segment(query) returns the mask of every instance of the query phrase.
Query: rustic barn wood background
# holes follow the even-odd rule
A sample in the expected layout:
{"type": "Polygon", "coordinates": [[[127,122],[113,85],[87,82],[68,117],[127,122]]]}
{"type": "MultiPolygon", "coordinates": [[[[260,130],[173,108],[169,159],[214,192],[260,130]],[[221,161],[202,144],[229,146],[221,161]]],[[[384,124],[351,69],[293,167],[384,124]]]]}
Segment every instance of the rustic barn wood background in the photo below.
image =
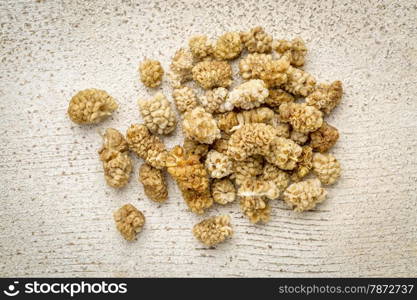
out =
{"type": "MultiPolygon", "coordinates": [[[[417,11],[415,1],[254,1],[187,0],[177,1],[52,1],[4,0],[0,5],[0,276],[199,276],[206,277],[237,276],[417,276],[417,76],[417,11]],[[160,60],[166,71],[175,49],[185,44],[190,35],[205,33],[213,38],[226,31],[247,29],[260,24],[276,38],[303,37],[309,48],[306,68],[321,81],[342,80],[346,91],[342,103],[327,120],[342,133],[337,145],[332,151],[343,165],[343,175],[339,183],[330,188],[328,200],[313,211],[302,214],[293,213],[280,201],[273,202],[272,221],[266,225],[252,225],[240,214],[238,202],[226,207],[214,207],[207,215],[229,213],[236,233],[232,239],[214,249],[205,248],[192,237],[191,226],[203,218],[189,212],[173,182],[169,181],[170,200],[162,206],[147,200],[136,178],[140,160],[135,159],[135,171],[129,186],[119,191],[106,186],[97,153],[102,141],[99,132],[108,127],[119,128],[123,133],[131,123],[141,121],[136,104],[137,98],[153,93],[138,82],[138,62],[146,57],[160,60]],[[65,115],[69,99],[76,91],[91,87],[105,89],[119,101],[121,107],[112,118],[97,126],[77,126],[65,115]],[[113,223],[112,211],[129,201],[144,212],[147,222],[138,240],[132,244],[122,240],[113,223]]],[[[179,127],[173,136],[163,139],[171,147],[183,140],[179,127]]],[[[170,95],[165,77],[163,91],[170,95]]]]}

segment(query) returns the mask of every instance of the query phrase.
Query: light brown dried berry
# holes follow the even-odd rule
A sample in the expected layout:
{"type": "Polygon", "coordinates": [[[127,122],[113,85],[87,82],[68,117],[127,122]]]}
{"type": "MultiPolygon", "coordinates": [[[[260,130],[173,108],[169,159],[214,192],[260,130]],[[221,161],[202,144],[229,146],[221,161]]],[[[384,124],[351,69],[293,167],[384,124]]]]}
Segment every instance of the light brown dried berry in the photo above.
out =
{"type": "Polygon", "coordinates": [[[272,47],[277,53],[289,55],[290,61],[293,66],[299,67],[304,65],[306,53],[307,53],[307,49],[303,40],[297,37],[291,41],[285,40],[275,40],[272,45],[272,47]]]}
{"type": "Polygon", "coordinates": [[[172,60],[170,67],[170,72],[169,76],[172,87],[176,88],[180,87],[182,83],[186,82],[192,79],[192,69],[194,65],[194,61],[193,56],[191,52],[181,47],[175,54],[172,60]]]}
{"type": "Polygon", "coordinates": [[[211,187],[211,194],[215,202],[222,205],[225,205],[232,202],[236,199],[236,191],[235,187],[233,183],[229,178],[224,178],[226,179],[217,179],[212,182],[211,187]]]}
{"type": "Polygon", "coordinates": [[[326,122],[324,121],[322,126],[317,130],[311,133],[310,136],[311,140],[310,145],[315,151],[321,152],[325,152],[329,150],[337,141],[339,137],[339,133],[337,129],[326,122]]]}
{"type": "Polygon", "coordinates": [[[234,111],[223,114],[219,114],[217,117],[218,126],[220,130],[230,133],[242,127],[243,125],[253,123],[263,123],[272,125],[276,125],[276,116],[274,112],[270,109],[266,107],[260,107],[254,109],[237,112],[234,111]]]}
{"type": "Polygon", "coordinates": [[[263,173],[264,161],[262,156],[257,155],[257,156],[248,157],[246,160],[240,161],[233,161],[233,169],[234,173],[230,176],[234,178],[237,185],[241,185],[247,180],[262,174],[263,173]]]}
{"type": "Polygon", "coordinates": [[[229,138],[230,140],[230,135],[227,134],[223,132],[221,132],[221,136],[220,138],[215,140],[213,144],[211,145],[212,149],[217,151],[223,154],[227,154],[228,144],[229,138]]]}
{"type": "Polygon", "coordinates": [[[327,193],[325,189],[321,187],[321,182],[317,179],[310,179],[300,182],[291,184],[283,193],[283,198],[286,203],[296,211],[299,212],[314,209],[317,204],[322,202],[325,200],[327,193]]]}
{"type": "Polygon", "coordinates": [[[193,55],[196,59],[202,59],[212,55],[213,51],[213,45],[205,35],[198,35],[200,36],[195,36],[189,39],[189,47],[193,55]]]}
{"type": "Polygon", "coordinates": [[[294,102],[294,97],[290,94],[279,88],[272,88],[274,89],[269,89],[269,95],[265,100],[265,104],[269,106],[274,108],[278,108],[282,103],[287,102],[294,102]]]}
{"type": "Polygon", "coordinates": [[[308,134],[299,132],[295,130],[292,130],[291,132],[290,139],[294,141],[295,142],[300,145],[304,145],[307,141],[309,137],[309,135],[308,134]]]}
{"type": "Polygon", "coordinates": [[[145,125],[133,124],[127,131],[126,135],[126,139],[128,143],[130,150],[136,153],[138,157],[143,159],[149,164],[153,167],[160,169],[165,167],[165,164],[167,153],[165,146],[162,142],[158,137],[151,134],[148,129],[145,125]]]}
{"type": "Polygon", "coordinates": [[[305,103],[284,103],[279,107],[280,119],[281,121],[290,123],[294,130],[303,133],[307,133],[312,132],[316,130],[322,126],[323,122],[323,115],[321,111],[312,106],[310,106],[305,103]]]}
{"type": "Polygon", "coordinates": [[[271,63],[273,59],[271,55],[267,54],[254,53],[246,56],[239,61],[239,69],[241,77],[246,80],[253,79],[258,79],[265,76],[265,66],[271,63]]]}
{"type": "Polygon", "coordinates": [[[118,107],[118,105],[113,97],[112,97],[106,92],[102,90],[94,89],[88,89],[77,92],[77,94],[73,96],[69,104],[68,110],[68,114],[70,118],[74,123],[81,124],[94,124],[98,123],[102,121],[113,113],[118,107]]]}
{"type": "Polygon", "coordinates": [[[258,79],[252,79],[240,85],[231,91],[227,100],[227,102],[230,102],[233,106],[244,109],[250,109],[258,107],[265,102],[265,99],[269,96],[269,91],[263,81],[258,79]]]}
{"type": "Polygon", "coordinates": [[[208,113],[201,107],[197,107],[191,111],[184,114],[183,123],[182,122],[184,132],[187,137],[196,141],[207,144],[213,144],[214,140],[221,137],[220,130],[217,126],[217,124],[212,115],[208,113]]]}
{"type": "MultiPolygon", "coordinates": [[[[305,97],[312,93],[315,87],[316,83],[316,79],[312,75],[305,71],[291,66],[286,69],[287,78],[287,82],[283,84],[283,89],[295,95],[305,97]]],[[[281,60],[285,60],[285,56],[281,60]]]]}
{"type": "Polygon", "coordinates": [[[216,151],[217,150],[210,150],[208,154],[207,155],[205,162],[205,166],[211,178],[221,178],[225,177],[229,175],[233,172],[233,164],[231,159],[226,155],[216,151]]]}
{"type": "Polygon", "coordinates": [[[103,136],[103,147],[99,150],[100,160],[104,161],[108,161],[114,157],[118,152],[124,152],[128,151],[128,145],[124,137],[118,130],[111,128],[107,128],[103,136]]]}
{"type": "Polygon", "coordinates": [[[176,124],[176,115],[172,109],[170,104],[164,95],[160,92],[158,92],[152,98],[148,99],[140,99],[138,103],[143,119],[150,132],[154,134],[168,134],[172,132],[175,128],[176,124]]]}
{"type": "Polygon", "coordinates": [[[277,136],[283,137],[288,139],[289,137],[290,139],[290,125],[286,123],[277,123],[273,125],[276,131],[277,136]]]}
{"type": "Polygon", "coordinates": [[[319,84],[316,88],[313,93],[310,94],[306,99],[306,104],[313,106],[322,111],[328,114],[338,105],[341,99],[343,92],[343,90],[341,81],[335,81],[330,84],[319,84]]]}
{"type": "Polygon", "coordinates": [[[267,200],[263,197],[240,197],[240,207],[244,215],[248,217],[251,223],[255,224],[261,222],[265,223],[269,221],[270,215],[271,210],[267,200]]]}
{"type": "Polygon", "coordinates": [[[184,113],[185,112],[190,111],[197,107],[198,105],[197,97],[195,92],[192,88],[185,86],[184,86],[174,89],[174,90],[172,95],[175,102],[177,108],[180,113],[184,113]]]}
{"type": "Polygon", "coordinates": [[[220,216],[208,218],[197,224],[193,228],[193,233],[196,238],[200,241],[207,246],[213,246],[218,244],[222,242],[228,238],[233,234],[233,231],[230,224],[230,217],[225,215],[226,216],[220,216]]]}
{"type": "Polygon", "coordinates": [[[167,184],[164,175],[162,171],[151,166],[145,163],[146,164],[142,164],[139,170],[139,180],[143,185],[145,193],[148,198],[156,202],[165,202],[168,197],[168,193],[167,184]]]}
{"type": "Polygon", "coordinates": [[[235,32],[228,32],[219,37],[215,45],[214,50],[214,55],[217,59],[222,60],[228,60],[233,59],[240,55],[243,49],[243,45],[239,33],[235,32]]]}
{"type": "Polygon", "coordinates": [[[209,189],[204,190],[203,192],[199,192],[194,190],[187,189],[180,186],[179,186],[183,197],[187,205],[193,213],[200,214],[206,213],[204,212],[213,205],[213,200],[210,193],[209,189]]]}
{"type": "Polygon", "coordinates": [[[230,64],[225,61],[203,61],[198,63],[193,67],[192,72],[193,79],[204,89],[210,89],[216,87],[222,87],[227,88],[232,82],[232,72],[230,64]]]}
{"type": "Polygon", "coordinates": [[[293,181],[298,182],[304,178],[310,171],[312,168],[312,164],[313,152],[311,147],[309,146],[303,146],[302,148],[302,152],[297,163],[297,165],[293,171],[292,170],[291,178],[293,181]]]}
{"type": "Polygon", "coordinates": [[[207,144],[203,144],[187,138],[185,138],[183,143],[183,147],[186,152],[187,153],[191,154],[196,155],[201,158],[202,157],[206,156],[209,150],[209,145],[207,144]]]}
{"type": "Polygon", "coordinates": [[[338,178],[340,177],[341,173],[341,169],[340,164],[335,157],[331,154],[327,153],[323,154],[319,153],[314,153],[312,162],[313,168],[313,172],[318,178],[322,184],[329,185],[335,183],[338,178]]]}
{"type": "Polygon", "coordinates": [[[291,140],[281,137],[277,137],[275,141],[272,145],[273,151],[265,155],[266,160],[284,170],[290,170],[294,169],[302,152],[302,148],[291,140]]]}
{"type": "Polygon", "coordinates": [[[142,82],[145,86],[153,88],[158,86],[161,84],[164,71],[159,61],[146,59],[139,65],[140,78],[142,82]]]}
{"type": "Polygon", "coordinates": [[[248,32],[241,33],[241,39],[244,45],[248,50],[250,52],[266,53],[271,52],[272,48],[272,40],[273,40],[271,35],[267,34],[261,26],[258,26],[253,28],[248,32]]]}
{"type": "Polygon", "coordinates": [[[114,212],[113,216],[116,223],[116,227],[120,233],[126,240],[131,241],[135,239],[137,234],[141,231],[143,226],[145,222],[145,218],[142,212],[137,209],[131,204],[126,204],[114,212]]]}
{"type": "Polygon", "coordinates": [[[201,104],[208,113],[220,113],[233,110],[233,106],[230,102],[226,101],[228,96],[228,90],[222,87],[221,87],[211,90],[207,90],[205,93],[200,99],[201,104]]]}

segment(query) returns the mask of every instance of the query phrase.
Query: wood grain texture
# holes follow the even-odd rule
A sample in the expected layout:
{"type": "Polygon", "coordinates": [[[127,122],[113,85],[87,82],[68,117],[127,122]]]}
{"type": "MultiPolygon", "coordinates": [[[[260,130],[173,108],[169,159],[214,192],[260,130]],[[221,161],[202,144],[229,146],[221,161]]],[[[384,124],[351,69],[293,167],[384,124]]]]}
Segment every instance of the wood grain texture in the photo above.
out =
{"type": "MultiPolygon", "coordinates": [[[[417,17],[415,1],[216,1],[37,1],[8,0],[0,2],[0,172],[0,276],[200,276],[205,277],[236,276],[417,276],[417,87],[417,17]],[[125,131],[132,122],[141,122],[135,99],[153,92],[139,84],[137,70],[139,61],[146,57],[160,60],[167,71],[173,52],[192,34],[206,33],[213,38],[226,30],[245,30],[258,24],[263,26],[278,39],[300,36],[306,40],[309,51],[306,68],[321,81],[342,80],[346,91],[342,103],[327,120],[341,132],[341,139],[332,151],[344,167],[340,182],[329,189],[329,199],[314,211],[301,214],[292,213],[281,201],[273,202],[272,221],[266,225],[251,225],[241,214],[237,203],[224,207],[214,207],[208,214],[230,213],[235,231],[234,238],[213,250],[200,245],[191,235],[191,227],[202,218],[189,212],[173,182],[169,181],[170,198],[166,204],[158,205],[148,200],[137,181],[139,160],[135,159],[135,170],[130,183],[125,189],[118,191],[106,186],[96,151],[101,145],[100,131],[112,127],[125,131]],[[76,91],[90,87],[105,89],[119,101],[121,107],[112,118],[97,126],[76,126],[65,116],[69,99],[76,91]],[[116,208],[129,201],[144,212],[147,222],[137,242],[125,243],[116,231],[111,215],[116,208]]],[[[163,138],[170,147],[183,140],[179,127],[173,136],[163,138]]],[[[168,85],[164,82],[163,91],[169,95],[168,85]]]]}

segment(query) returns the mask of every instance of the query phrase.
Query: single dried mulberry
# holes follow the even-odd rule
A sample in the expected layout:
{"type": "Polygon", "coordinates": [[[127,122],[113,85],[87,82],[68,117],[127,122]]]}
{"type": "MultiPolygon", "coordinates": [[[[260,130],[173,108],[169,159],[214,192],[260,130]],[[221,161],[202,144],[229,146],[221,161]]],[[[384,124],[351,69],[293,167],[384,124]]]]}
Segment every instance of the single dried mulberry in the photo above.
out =
{"type": "Polygon", "coordinates": [[[291,184],[283,193],[283,198],[286,203],[296,211],[299,212],[314,209],[317,204],[322,202],[325,200],[327,193],[325,189],[321,187],[321,182],[317,179],[310,179],[300,182],[291,184]]]}
{"type": "Polygon", "coordinates": [[[216,122],[211,114],[207,113],[202,107],[197,107],[191,111],[184,114],[183,124],[182,122],[184,132],[187,137],[201,143],[212,144],[214,140],[221,137],[220,132],[216,122]]]}
{"type": "Polygon", "coordinates": [[[176,124],[176,117],[174,112],[172,109],[170,104],[164,95],[160,91],[153,96],[155,97],[148,99],[142,99],[138,101],[138,104],[144,121],[151,133],[156,134],[168,134],[172,132],[175,128],[176,124]]]}
{"type": "Polygon", "coordinates": [[[160,169],[165,167],[167,152],[165,146],[162,142],[158,137],[151,134],[148,129],[145,125],[133,124],[127,131],[126,135],[126,139],[128,143],[130,150],[136,153],[137,156],[145,160],[149,164],[153,167],[160,169]]]}
{"type": "Polygon", "coordinates": [[[265,102],[265,99],[269,96],[269,91],[263,81],[258,79],[254,79],[244,83],[240,85],[230,92],[229,96],[227,101],[234,105],[233,106],[244,109],[250,109],[258,107],[265,102]]]}
{"type": "Polygon", "coordinates": [[[240,197],[240,207],[245,216],[249,218],[250,222],[254,224],[261,222],[265,223],[269,221],[270,215],[271,210],[268,201],[263,197],[240,197]]]}
{"type": "Polygon", "coordinates": [[[102,90],[94,89],[87,89],[79,92],[74,96],[72,98],[69,104],[68,110],[68,114],[71,120],[78,124],[94,124],[98,123],[102,121],[113,113],[118,107],[118,105],[113,97],[112,97],[106,92],[102,90]]]}
{"type": "Polygon", "coordinates": [[[227,102],[228,94],[228,90],[222,87],[221,87],[211,90],[207,90],[203,96],[200,99],[201,104],[208,113],[221,113],[233,110],[234,106],[228,101],[227,102]]]}
{"type": "Polygon", "coordinates": [[[230,224],[230,216],[218,216],[216,217],[212,217],[204,220],[193,227],[193,233],[196,238],[200,241],[207,246],[214,246],[222,242],[228,238],[233,234],[233,231],[230,224]]]}
{"type": "MultiPolygon", "coordinates": [[[[290,65],[286,70],[287,77],[287,81],[282,85],[283,89],[297,96],[301,96],[305,97],[312,93],[315,87],[316,83],[316,79],[312,75],[305,71],[301,69],[296,68],[290,65]]],[[[280,59],[285,61],[285,56],[280,59]]]]}
{"type": "Polygon", "coordinates": [[[207,209],[211,207],[213,203],[213,199],[211,196],[209,189],[204,190],[203,192],[199,192],[195,190],[190,189],[182,188],[179,185],[184,200],[191,211],[197,214],[203,214],[207,209]]]}
{"type": "Polygon", "coordinates": [[[239,62],[239,69],[241,77],[246,80],[253,79],[258,79],[265,75],[265,66],[273,61],[271,54],[252,53],[243,58],[239,62]]]}
{"type": "Polygon", "coordinates": [[[203,144],[187,138],[185,138],[183,143],[183,147],[186,152],[187,153],[191,154],[196,155],[201,158],[206,156],[209,150],[209,145],[207,144],[203,144]]]}
{"type": "Polygon", "coordinates": [[[233,173],[231,177],[234,178],[237,185],[242,185],[244,181],[262,174],[263,173],[264,161],[262,156],[256,155],[258,156],[253,156],[241,161],[233,161],[233,173]]]}
{"type": "Polygon", "coordinates": [[[294,97],[290,94],[279,88],[272,88],[274,89],[269,89],[269,95],[265,100],[265,104],[273,108],[278,108],[282,103],[287,102],[294,102],[294,97]]]}
{"type": "Polygon", "coordinates": [[[295,142],[300,145],[304,145],[307,141],[309,137],[310,136],[306,133],[302,133],[295,130],[292,130],[291,132],[290,139],[294,141],[295,142]]]}
{"type": "Polygon", "coordinates": [[[294,130],[303,133],[307,133],[312,132],[316,130],[322,126],[323,122],[323,115],[321,111],[312,106],[310,106],[305,103],[284,103],[279,107],[280,119],[281,121],[290,123],[294,130]]]}
{"type": "Polygon", "coordinates": [[[303,146],[302,148],[302,152],[299,158],[296,166],[292,172],[291,177],[292,181],[298,182],[304,178],[310,171],[312,168],[312,164],[313,152],[311,147],[309,146],[303,146]]]}
{"type": "Polygon", "coordinates": [[[180,88],[181,84],[190,80],[193,78],[192,74],[192,70],[194,65],[194,61],[193,56],[191,52],[183,48],[182,48],[177,51],[173,57],[172,62],[170,66],[170,81],[173,88],[180,88]]]}
{"type": "Polygon", "coordinates": [[[239,56],[243,49],[243,44],[240,37],[240,34],[236,32],[228,32],[219,37],[215,45],[214,50],[214,55],[217,59],[222,60],[228,60],[233,59],[239,56]]]}
{"type": "Polygon", "coordinates": [[[120,233],[126,240],[131,241],[135,239],[137,234],[141,231],[143,226],[145,222],[145,218],[142,212],[130,204],[124,205],[116,211],[115,211],[113,215],[117,228],[120,233]]]}
{"type": "Polygon", "coordinates": [[[232,81],[232,72],[230,64],[225,61],[203,61],[198,63],[193,67],[192,72],[193,79],[204,89],[210,89],[216,87],[223,87],[225,88],[231,85],[232,81]]]}
{"type": "Polygon", "coordinates": [[[305,62],[305,58],[307,51],[304,41],[300,38],[296,38],[291,41],[285,40],[275,40],[272,45],[273,49],[278,53],[283,55],[284,54],[288,55],[290,59],[291,65],[298,67],[303,66],[305,62]]]}
{"type": "Polygon", "coordinates": [[[309,95],[306,99],[306,104],[313,106],[322,111],[328,114],[338,105],[341,99],[343,92],[342,84],[341,81],[335,81],[330,84],[319,84],[314,91],[314,92],[309,95]]]}
{"type": "Polygon", "coordinates": [[[159,61],[147,59],[140,64],[139,69],[140,74],[140,78],[142,82],[145,86],[153,88],[158,86],[161,84],[164,71],[159,61]]]}
{"type": "Polygon", "coordinates": [[[214,201],[219,204],[224,205],[225,205],[232,202],[236,199],[236,190],[234,185],[232,181],[228,178],[223,178],[225,179],[217,179],[212,182],[211,187],[211,194],[214,201]]]}
{"type": "Polygon", "coordinates": [[[189,47],[193,55],[196,59],[203,59],[212,55],[213,51],[213,45],[205,35],[201,35],[199,36],[195,36],[189,39],[189,47]]]}
{"type": "Polygon", "coordinates": [[[217,120],[219,129],[226,132],[226,133],[230,133],[242,127],[243,125],[253,123],[263,123],[273,125],[275,125],[276,119],[275,113],[270,109],[266,107],[261,107],[253,109],[237,112],[234,111],[223,114],[217,115],[217,120]]]}
{"type": "Polygon", "coordinates": [[[143,185],[146,196],[150,199],[156,202],[163,202],[167,200],[168,196],[168,192],[167,185],[164,175],[162,171],[151,166],[145,163],[139,169],[139,180],[143,185]]]}
{"type": "Polygon", "coordinates": [[[328,153],[323,154],[319,153],[314,153],[312,163],[313,168],[313,172],[318,178],[322,184],[329,185],[334,183],[340,177],[341,173],[341,169],[340,164],[337,160],[332,154],[328,153]]]}
{"type": "Polygon", "coordinates": [[[241,33],[241,39],[244,45],[248,50],[249,52],[266,53],[271,52],[272,48],[272,40],[273,40],[271,35],[267,34],[261,26],[258,26],[253,28],[248,32],[241,33]]]}
{"type": "Polygon", "coordinates": [[[230,137],[230,135],[224,132],[221,132],[221,136],[220,138],[215,140],[213,144],[211,146],[212,149],[217,151],[223,154],[227,154],[228,144],[230,137]]]}
{"type": "Polygon", "coordinates": [[[221,153],[214,150],[210,150],[210,151],[207,155],[205,162],[205,166],[211,178],[221,178],[225,177],[229,175],[233,172],[233,164],[231,159],[226,155],[221,153]]]}
{"type": "Polygon", "coordinates": [[[185,86],[184,86],[174,89],[174,90],[172,95],[177,108],[180,113],[186,113],[184,112],[190,111],[197,107],[198,105],[197,97],[195,92],[192,88],[185,86]]]}
{"type": "Polygon", "coordinates": [[[337,129],[326,122],[324,121],[321,127],[317,130],[311,133],[310,136],[311,140],[310,145],[315,151],[321,152],[325,152],[329,150],[337,141],[339,137],[339,133],[337,129]]]}
{"type": "Polygon", "coordinates": [[[99,150],[100,160],[104,161],[108,161],[114,157],[118,152],[124,152],[128,151],[128,145],[126,140],[122,134],[118,130],[111,128],[107,128],[103,136],[103,147],[99,150]]]}

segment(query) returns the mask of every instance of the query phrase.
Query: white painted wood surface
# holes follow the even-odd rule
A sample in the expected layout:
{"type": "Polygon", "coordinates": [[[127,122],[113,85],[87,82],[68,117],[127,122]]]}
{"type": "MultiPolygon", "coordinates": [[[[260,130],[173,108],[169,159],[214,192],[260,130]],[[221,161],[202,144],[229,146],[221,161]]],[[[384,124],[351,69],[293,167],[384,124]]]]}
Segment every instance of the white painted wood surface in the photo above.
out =
{"type": "MultiPolygon", "coordinates": [[[[0,276],[201,276],[205,277],[240,276],[417,276],[417,110],[416,97],[417,41],[415,1],[235,1],[80,1],[38,1],[6,0],[0,2],[0,173],[0,276]],[[137,63],[145,57],[159,59],[167,71],[172,53],[192,34],[205,33],[214,37],[227,30],[243,30],[261,24],[278,39],[300,36],[306,40],[309,50],[306,68],[322,81],[339,79],[343,81],[346,92],[342,103],[328,120],[340,130],[342,136],[333,151],[343,166],[343,176],[338,184],[330,188],[328,200],[315,211],[299,214],[292,212],[280,200],[273,203],[272,221],[266,225],[251,225],[240,213],[238,203],[222,208],[215,206],[208,215],[227,213],[231,214],[235,232],[234,238],[212,250],[204,248],[193,238],[190,228],[202,218],[187,211],[176,186],[169,181],[170,198],[166,204],[158,205],[146,199],[137,179],[139,160],[135,159],[135,172],[129,185],[120,192],[106,186],[96,152],[102,143],[98,132],[110,126],[125,131],[132,122],[141,122],[135,100],[150,93],[138,82],[137,63]],[[89,87],[104,88],[120,102],[120,108],[111,119],[98,126],[78,126],[70,122],[66,114],[68,100],[77,91],[89,87]],[[126,243],[116,232],[111,212],[129,201],[146,213],[147,222],[138,242],[126,243]]],[[[177,129],[175,135],[163,139],[170,147],[182,140],[181,130],[177,129]]],[[[166,82],[163,91],[170,93],[166,82]]]]}

